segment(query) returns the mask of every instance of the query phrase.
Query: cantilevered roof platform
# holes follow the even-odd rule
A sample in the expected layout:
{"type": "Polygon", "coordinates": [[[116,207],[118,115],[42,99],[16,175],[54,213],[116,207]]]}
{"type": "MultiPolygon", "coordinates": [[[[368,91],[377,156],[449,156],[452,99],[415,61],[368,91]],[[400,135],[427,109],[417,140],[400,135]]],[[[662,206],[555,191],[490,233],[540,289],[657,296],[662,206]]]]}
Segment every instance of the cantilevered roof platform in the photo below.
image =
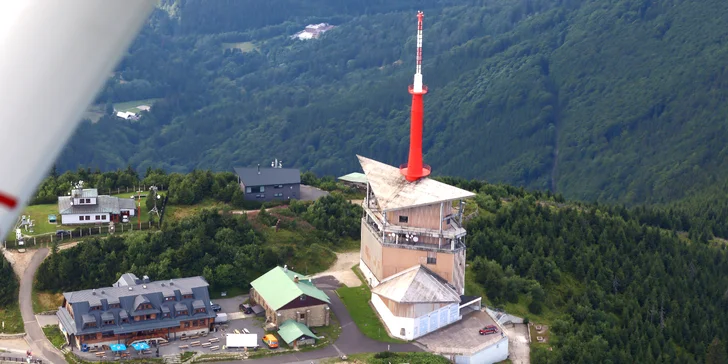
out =
{"type": "Polygon", "coordinates": [[[382,211],[395,210],[444,202],[474,197],[474,193],[428,178],[422,178],[413,182],[408,182],[398,168],[364,157],[357,155],[371,189],[377,200],[379,207],[382,211]]]}

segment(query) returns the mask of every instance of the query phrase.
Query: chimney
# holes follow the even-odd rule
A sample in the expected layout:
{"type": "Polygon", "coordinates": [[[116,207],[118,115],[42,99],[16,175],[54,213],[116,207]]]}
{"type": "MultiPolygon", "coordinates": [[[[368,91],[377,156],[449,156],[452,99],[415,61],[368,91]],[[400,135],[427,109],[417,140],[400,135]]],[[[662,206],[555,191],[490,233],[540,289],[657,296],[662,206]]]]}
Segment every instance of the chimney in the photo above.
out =
{"type": "Polygon", "coordinates": [[[172,280],[170,278],[169,285],[172,286],[174,284],[172,280]]]}
{"type": "Polygon", "coordinates": [[[295,284],[299,283],[299,278],[296,274],[294,277],[294,283],[297,283],[295,284]]]}
{"type": "Polygon", "coordinates": [[[288,271],[287,264],[286,266],[285,264],[283,268],[284,272],[287,272],[288,271]]]}
{"type": "Polygon", "coordinates": [[[92,289],[92,295],[96,295],[96,293],[95,289],[92,289]]]}
{"type": "Polygon", "coordinates": [[[260,174],[260,164],[258,164],[257,167],[257,173],[260,174]]]}
{"type": "Polygon", "coordinates": [[[150,281],[150,280],[149,276],[145,275],[143,277],[143,283],[149,283],[150,281]]]}
{"type": "Polygon", "coordinates": [[[105,294],[105,291],[103,290],[101,290],[101,294],[105,294]]]}

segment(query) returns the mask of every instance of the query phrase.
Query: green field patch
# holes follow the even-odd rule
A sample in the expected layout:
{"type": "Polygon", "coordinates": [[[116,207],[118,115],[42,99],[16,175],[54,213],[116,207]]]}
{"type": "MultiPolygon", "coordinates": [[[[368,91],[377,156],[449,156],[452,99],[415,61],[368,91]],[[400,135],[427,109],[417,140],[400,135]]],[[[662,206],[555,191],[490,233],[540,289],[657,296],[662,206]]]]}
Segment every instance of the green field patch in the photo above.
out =
{"type": "Polygon", "coordinates": [[[337,295],[340,297],[358,328],[365,336],[378,341],[396,343],[400,343],[405,341],[391,338],[388,334],[378,317],[369,303],[371,296],[371,291],[358,271],[358,265],[353,269],[363,284],[357,287],[350,287],[342,286],[336,290],[337,295]]]}
{"type": "Polygon", "coordinates": [[[49,325],[42,328],[44,333],[49,341],[53,344],[54,347],[59,348],[66,343],[65,339],[58,326],[53,325],[49,325]]]}
{"type": "Polygon", "coordinates": [[[24,330],[23,322],[19,307],[17,303],[4,307],[0,307],[0,333],[12,334],[17,333],[23,332],[24,330]]]}
{"type": "Polygon", "coordinates": [[[227,43],[222,43],[222,48],[225,49],[232,49],[236,48],[241,50],[244,53],[250,52],[259,50],[258,49],[258,47],[252,42],[225,42],[227,43]]]}
{"type": "Polygon", "coordinates": [[[118,103],[113,103],[114,110],[118,112],[132,112],[136,113],[143,111],[138,107],[146,105],[151,107],[156,101],[161,100],[158,98],[154,98],[152,99],[137,100],[118,103]]]}

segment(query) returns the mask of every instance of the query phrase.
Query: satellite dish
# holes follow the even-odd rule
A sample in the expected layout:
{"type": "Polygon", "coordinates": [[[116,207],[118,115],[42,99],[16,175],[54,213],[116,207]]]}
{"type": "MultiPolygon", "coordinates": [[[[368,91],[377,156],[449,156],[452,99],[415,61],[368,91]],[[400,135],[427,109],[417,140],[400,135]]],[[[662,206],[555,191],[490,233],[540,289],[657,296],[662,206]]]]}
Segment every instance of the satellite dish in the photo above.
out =
{"type": "Polygon", "coordinates": [[[414,237],[413,240],[414,242],[418,242],[418,237],[414,237]]]}
{"type": "Polygon", "coordinates": [[[159,199],[162,197],[159,195],[157,195],[156,198],[159,199]]]}

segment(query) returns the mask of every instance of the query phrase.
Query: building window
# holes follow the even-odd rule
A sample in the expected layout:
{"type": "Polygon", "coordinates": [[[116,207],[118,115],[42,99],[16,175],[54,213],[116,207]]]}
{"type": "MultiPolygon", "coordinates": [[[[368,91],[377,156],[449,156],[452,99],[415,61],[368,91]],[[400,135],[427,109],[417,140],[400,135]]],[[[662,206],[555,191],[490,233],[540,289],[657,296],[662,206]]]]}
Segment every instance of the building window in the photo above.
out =
{"type": "Polygon", "coordinates": [[[96,215],[95,218],[95,220],[98,220],[96,221],[100,220],[101,216],[100,218],[100,215],[96,215]]]}
{"type": "Polygon", "coordinates": [[[186,294],[181,297],[184,299],[190,299],[194,298],[193,294],[186,294]]]}
{"type": "Polygon", "coordinates": [[[146,316],[145,314],[145,320],[149,320],[152,319],[152,315],[151,314],[147,314],[146,316]]]}
{"type": "Polygon", "coordinates": [[[92,323],[88,323],[84,326],[89,327],[96,327],[96,323],[94,322],[90,322],[92,323]]]}
{"type": "Polygon", "coordinates": [[[251,187],[246,187],[246,193],[252,193],[252,191],[251,187]]]}
{"type": "Polygon", "coordinates": [[[399,222],[402,223],[408,223],[408,216],[406,216],[400,215],[399,218],[399,222]]]}
{"type": "Polygon", "coordinates": [[[275,190],[276,189],[280,189],[283,188],[283,185],[281,184],[279,185],[274,185],[275,190]]]}
{"type": "Polygon", "coordinates": [[[178,311],[176,312],[176,316],[188,315],[188,311],[186,310],[182,311],[178,311]]]}
{"type": "Polygon", "coordinates": [[[265,198],[265,195],[264,194],[260,194],[255,197],[259,198],[265,198]]]}
{"type": "Polygon", "coordinates": [[[88,204],[92,203],[91,202],[91,200],[89,197],[88,200],[87,198],[85,202],[88,204]]]}
{"type": "Polygon", "coordinates": [[[114,308],[120,308],[120,304],[119,303],[116,303],[112,304],[108,304],[108,307],[109,309],[114,308]]]}
{"type": "Polygon", "coordinates": [[[170,313],[163,313],[163,318],[169,318],[171,317],[170,313]]]}
{"type": "Polygon", "coordinates": [[[190,326],[190,322],[184,322],[184,328],[189,328],[190,326]]]}
{"type": "Polygon", "coordinates": [[[79,221],[84,221],[85,220],[85,216],[79,216],[79,221]]]}
{"type": "Polygon", "coordinates": [[[91,216],[87,215],[86,217],[86,221],[90,221],[91,220],[91,216]]]}
{"type": "Polygon", "coordinates": [[[194,311],[195,315],[197,313],[205,313],[206,311],[206,309],[204,308],[198,308],[200,309],[195,309],[194,311]]]}
{"type": "Polygon", "coordinates": [[[106,215],[102,215],[102,220],[106,220],[107,218],[107,216],[106,215]]]}
{"type": "Polygon", "coordinates": [[[106,325],[114,325],[115,321],[114,323],[114,320],[107,320],[109,321],[104,321],[103,324],[106,325]]]}
{"type": "Polygon", "coordinates": [[[404,336],[405,334],[405,328],[401,328],[400,333],[401,336],[404,336]]]}
{"type": "Polygon", "coordinates": [[[299,313],[299,320],[305,320],[306,316],[305,317],[305,313],[299,313]]]}
{"type": "Polygon", "coordinates": [[[91,340],[96,339],[96,335],[94,334],[87,334],[83,336],[84,340],[91,340]]]}
{"type": "Polygon", "coordinates": [[[436,264],[436,260],[437,254],[436,252],[428,252],[427,255],[427,264],[436,264]]]}
{"type": "Polygon", "coordinates": [[[100,310],[103,308],[100,306],[91,306],[90,309],[90,311],[100,310]]]}
{"type": "Polygon", "coordinates": [[[174,301],[177,299],[173,296],[169,297],[165,297],[165,301],[174,301]]]}
{"type": "Polygon", "coordinates": [[[129,323],[129,321],[128,317],[126,318],[122,318],[121,321],[122,325],[124,323],[129,323]]]}

